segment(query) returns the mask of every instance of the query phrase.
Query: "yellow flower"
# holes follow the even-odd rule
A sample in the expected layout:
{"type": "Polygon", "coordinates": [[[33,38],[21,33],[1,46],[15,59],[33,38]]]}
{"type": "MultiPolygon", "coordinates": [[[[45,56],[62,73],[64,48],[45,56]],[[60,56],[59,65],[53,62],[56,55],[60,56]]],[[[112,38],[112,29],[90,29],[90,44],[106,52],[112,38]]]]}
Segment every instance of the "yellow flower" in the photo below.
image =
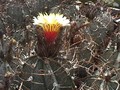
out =
{"type": "Polygon", "coordinates": [[[44,36],[46,39],[46,41],[51,42],[53,42],[56,38],[59,32],[61,27],[69,25],[70,21],[65,17],[64,18],[63,14],[58,14],[60,13],[56,14],[52,13],[49,14],[45,13],[47,14],[38,13],[40,14],[36,17],[34,17],[33,21],[35,22],[32,24],[37,25],[42,27],[44,32],[44,36]]]}

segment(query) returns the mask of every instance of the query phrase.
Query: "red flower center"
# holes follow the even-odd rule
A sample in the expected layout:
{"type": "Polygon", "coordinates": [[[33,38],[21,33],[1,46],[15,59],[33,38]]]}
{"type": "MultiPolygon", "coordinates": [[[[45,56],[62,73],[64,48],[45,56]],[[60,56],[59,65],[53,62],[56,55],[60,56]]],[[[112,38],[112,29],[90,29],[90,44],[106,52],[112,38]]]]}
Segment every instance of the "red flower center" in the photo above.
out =
{"type": "Polygon", "coordinates": [[[58,33],[59,32],[53,31],[45,31],[44,34],[44,36],[46,40],[46,42],[51,43],[55,41],[57,37],[58,33]]]}

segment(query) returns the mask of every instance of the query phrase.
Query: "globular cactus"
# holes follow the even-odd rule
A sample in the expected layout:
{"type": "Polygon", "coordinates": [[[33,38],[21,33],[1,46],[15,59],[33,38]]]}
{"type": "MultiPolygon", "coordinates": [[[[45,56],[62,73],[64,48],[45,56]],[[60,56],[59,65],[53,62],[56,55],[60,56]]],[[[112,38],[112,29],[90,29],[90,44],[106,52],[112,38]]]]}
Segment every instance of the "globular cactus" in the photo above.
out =
{"type": "Polygon", "coordinates": [[[119,83],[120,85],[120,63],[120,34],[119,9],[115,8],[109,7],[104,0],[94,0],[90,1],[82,0],[47,0],[1,0],[0,3],[0,65],[0,90],[82,90],[119,90],[120,88],[119,83]]]}

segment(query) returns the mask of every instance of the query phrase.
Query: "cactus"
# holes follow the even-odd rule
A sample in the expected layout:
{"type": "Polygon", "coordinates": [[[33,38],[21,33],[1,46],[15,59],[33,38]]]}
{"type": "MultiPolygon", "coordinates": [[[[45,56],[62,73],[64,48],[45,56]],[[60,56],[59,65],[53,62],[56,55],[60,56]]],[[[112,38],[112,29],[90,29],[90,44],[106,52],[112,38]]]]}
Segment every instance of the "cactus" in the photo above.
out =
{"type": "MultiPolygon", "coordinates": [[[[120,9],[111,7],[103,0],[93,0],[89,1],[83,0],[25,0],[1,0],[0,3],[0,65],[0,90],[119,90],[120,88],[120,69],[119,71],[120,65],[120,29],[119,14],[120,9]]],[[[119,1],[115,0],[113,1],[119,1]]]]}

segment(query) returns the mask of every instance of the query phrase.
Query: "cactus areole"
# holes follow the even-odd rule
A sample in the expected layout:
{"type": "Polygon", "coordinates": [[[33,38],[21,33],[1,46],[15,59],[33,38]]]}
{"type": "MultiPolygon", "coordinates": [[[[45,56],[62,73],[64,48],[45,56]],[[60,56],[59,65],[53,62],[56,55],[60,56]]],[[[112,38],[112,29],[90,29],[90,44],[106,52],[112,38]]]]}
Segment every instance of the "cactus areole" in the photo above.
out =
{"type": "Polygon", "coordinates": [[[58,14],[60,13],[56,14],[52,13],[49,14],[45,13],[47,14],[38,13],[40,14],[36,17],[34,17],[33,21],[35,22],[32,24],[36,25],[41,26],[43,30],[43,34],[46,41],[46,42],[51,43],[55,41],[59,33],[61,27],[69,25],[69,21],[70,22],[67,18],[62,15],[64,14],[58,14]]]}

